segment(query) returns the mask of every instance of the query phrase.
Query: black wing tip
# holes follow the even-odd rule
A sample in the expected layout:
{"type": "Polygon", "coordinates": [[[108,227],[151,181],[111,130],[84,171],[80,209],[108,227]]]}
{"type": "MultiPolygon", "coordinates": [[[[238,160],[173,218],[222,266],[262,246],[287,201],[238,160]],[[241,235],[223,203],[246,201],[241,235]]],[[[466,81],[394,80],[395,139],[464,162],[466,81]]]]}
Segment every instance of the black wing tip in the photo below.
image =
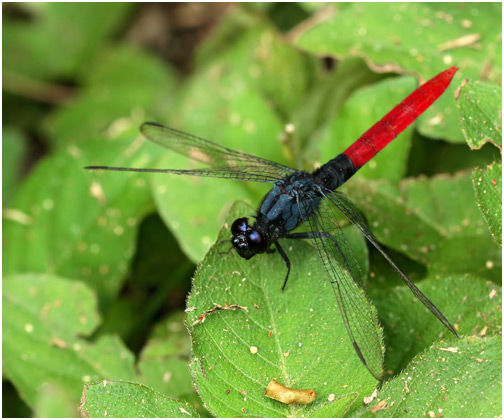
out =
{"type": "Polygon", "coordinates": [[[83,168],[86,170],[100,170],[119,171],[146,171],[142,169],[130,168],[120,167],[102,166],[87,166],[83,168]]]}
{"type": "Polygon", "coordinates": [[[122,168],[117,168],[106,166],[86,166],[82,169],[89,170],[115,170],[120,169],[122,168]]]}
{"type": "Polygon", "coordinates": [[[167,127],[159,123],[155,122],[147,121],[148,122],[143,122],[140,127],[140,131],[143,132],[144,132],[145,128],[150,126],[163,128],[167,127]]]}
{"type": "Polygon", "coordinates": [[[444,326],[450,331],[450,332],[454,334],[456,338],[460,339],[461,337],[453,326],[447,321],[448,323],[449,324],[444,326]]]}
{"type": "Polygon", "coordinates": [[[358,356],[362,363],[371,374],[373,377],[379,381],[383,380],[384,375],[383,368],[379,376],[377,373],[373,371],[367,363],[356,341],[352,341],[352,344],[358,356]]]}

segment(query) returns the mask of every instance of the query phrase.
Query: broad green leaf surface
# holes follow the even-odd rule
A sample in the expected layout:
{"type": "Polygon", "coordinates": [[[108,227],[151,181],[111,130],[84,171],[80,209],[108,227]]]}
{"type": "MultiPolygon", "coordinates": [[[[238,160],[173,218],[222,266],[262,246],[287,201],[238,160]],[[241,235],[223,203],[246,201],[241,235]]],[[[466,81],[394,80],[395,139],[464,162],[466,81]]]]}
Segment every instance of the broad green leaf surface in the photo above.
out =
{"type": "Polygon", "coordinates": [[[485,83],[476,81],[463,84],[460,88],[457,101],[457,106],[459,110],[461,124],[461,128],[467,142],[472,149],[480,149],[485,143],[490,142],[497,146],[500,150],[502,147],[502,86],[495,84],[485,83]]]}
{"type": "Polygon", "coordinates": [[[127,263],[134,250],[134,237],[139,220],[151,205],[150,193],[144,177],[126,173],[93,173],[82,168],[87,165],[107,162],[121,166],[149,165],[149,144],[143,153],[138,149],[142,143],[134,143],[136,133],[124,133],[113,141],[97,140],[87,142],[79,146],[71,146],[54,154],[38,165],[22,185],[11,207],[11,212],[4,216],[3,228],[4,260],[3,269],[4,275],[25,272],[52,273],[72,279],[81,279],[98,292],[100,303],[105,303],[116,294],[127,268],[127,263]]]}
{"type": "Polygon", "coordinates": [[[353,403],[359,398],[359,393],[351,394],[344,395],[340,397],[336,397],[334,394],[330,394],[327,398],[327,402],[317,405],[318,406],[308,413],[306,417],[313,418],[339,418],[344,417],[348,414],[349,410],[353,403]]]}
{"type": "Polygon", "coordinates": [[[478,151],[474,151],[467,147],[467,144],[454,144],[433,139],[429,140],[415,131],[412,137],[412,146],[410,150],[408,158],[407,173],[408,177],[426,176],[430,177],[442,174],[447,174],[454,175],[461,172],[466,172],[471,170],[475,167],[484,167],[495,161],[496,155],[496,150],[492,145],[488,144],[478,151]]]}
{"type": "MultiPolygon", "coordinates": [[[[385,360],[386,371],[391,374],[397,374],[413,357],[421,352],[438,339],[451,340],[455,337],[416,299],[407,286],[403,285],[387,289],[381,288],[373,292],[373,302],[377,307],[381,325],[383,325],[386,345],[385,360]]],[[[457,330],[460,335],[478,335],[484,330],[487,336],[501,334],[501,312],[499,308],[502,304],[501,288],[487,280],[467,275],[453,275],[444,277],[429,277],[416,284],[420,289],[437,307],[457,330]]]]}
{"type": "Polygon", "coordinates": [[[103,321],[100,327],[99,334],[118,334],[128,347],[137,353],[144,346],[152,331],[153,325],[159,321],[159,314],[167,312],[171,308],[184,306],[186,296],[190,287],[190,280],[194,273],[196,268],[185,256],[177,245],[176,240],[162,221],[157,213],[151,213],[143,219],[138,227],[138,232],[136,236],[136,250],[123,285],[123,292],[112,303],[107,305],[103,312],[103,321]]]}
{"type": "Polygon", "coordinates": [[[476,168],[473,173],[473,184],[479,208],[483,217],[487,224],[496,243],[502,248],[502,165],[498,164],[492,164],[484,171],[476,168]]]}
{"type": "Polygon", "coordinates": [[[161,394],[143,385],[135,383],[123,381],[108,381],[104,381],[88,385],[84,389],[82,397],[80,410],[86,417],[101,418],[190,418],[199,417],[196,411],[186,402],[168,398],[161,394]]]}
{"type": "Polygon", "coordinates": [[[45,275],[25,275],[3,277],[3,353],[4,373],[15,385],[25,401],[32,407],[39,402],[38,391],[41,384],[50,383],[64,390],[67,396],[77,405],[82,387],[85,382],[96,381],[104,377],[113,378],[131,379],[135,377],[133,366],[133,356],[120,341],[113,337],[105,336],[93,344],[79,337],[89,335],[97,326],[96,299],[91,290],[81,283],[53,276],[45,275]]]}
{"type": "MultiPolygon", "coordinates": [[[[345,399],[347,406],[334,405],[334,415],[349,410],[353,402],[371,394],[377,381],[370,375],[357,356],[350,342],[330,286],[325,280],[325,274],[313,248],[305,241],[292,241],[286,251],[292,263],[291,276],[283,294],[281,288],[285,273],[285,265],[279,255],[260,255],[247,262],[235,253],[223,255],[222,245],[214,247],[202,262],[196,275],[188,302],[188,314],[187,323],[191,331],[193,342],[192,373],[195,378],[197,389],[209,411],[218,417],[244,416],[278,417],[315,415],[330,399],[352,395],[345,399]],[[266,387],[272,378],[294,389],[313,389],[317,395],[315,402],[308,406],[283,404],[264,397],[266,387]],[[235,309],[225,309],[206,314],[202,323],[199,316],[217,306],[240,305],[235,309]]],[[[231,212],[235,216],[247,210],[242,204],[231,212]]],[[[228,237],[230,231],[226,229],[220,238],[228,237]]],[[[324,414],[329,415],[330,408],[324,414]]]]}
{"type": "Polygon", "coordinates": [[[2,132],[2,205],[4,209],[9,206],[10,200],[18,187],[20,175],[19,170],[22,162],[23,156],[26,152],[26,138],[21,132],[13,128],[3,127],[2,132]]]}
{"type": "Polygon", "coordinates": [[[398,376],[383,385],[379,393],[379,397],[373,405],[376,407],[379,401],[386,400],[385,409],[376,412],[375,416],[396,418],[401,417],[424,418],[432,417],[461,418],[482,418],[499,417],[502,411],[501,401],[502,397],[502,337],[498,335],[493,337],[485,338],[471,336],[462,339],[436,343],[427,351],[414,359],[412,363],[398,376]]]}
{"type": "Polygon", "coordinates": [[[193,379],[188,365],[191,355],[191,343],[189,334],[184,322],[186,312],[177,312],[158,323],[153,330],[138,359],[139,382],[159,392],[168,397],[181,399],[190,403],[202,417],[210,417],[208,411],[204,409],[201,399],[194,388],[193,379]]]}
{"type": "Polygon", "coordinates": [[[432,263],[432,274],[441,268],[444,273],[457,272],[471,272],[479,276],[494,279],[500,279],[501,257],[486,228],[474,199],[474,194],[469,173],[452,176],[439,176],[429,179],[425,178],[407,179],[397,187],[381,182],[364,182],[356,179],[351,181],[353,185],[345,189],[352,200],[365,214],[370,228],[382,243],[405,254],[416,261],[426,264],[432,263]],[[464,266],[458,266],[462,261],[464,266]]]}
{"type": "Polygon", "coordinates": [[[53,79],[70,76],[81,67],[83,72],[89,69],[89,60],[106,38],[115,33],[123,24],[123,20],[133,6],[126,3],[99,3],[89,4],[84,7],[77,7],[70,3],[31,3],[20,6],[30,15],[30,21],[9,19],[4,20],[2,29],[3,39],[7,41],[4,46],[3,57],[7,66],[3,69],[39,79],[53,79]]]}
{"type": "Polygon", "coordinates": [[[217,63],[250,84],[268,100],[274,112],[286,120],[304,103],[304,97],[311,91],[319,64],[315,57],[300,53],[298,49],[286,42],[276,30],[255,17],[238,9],[225,17],[213,35],[201,47],[197,53],[198,64],[206,71],[217,63]]]}
{"type": "MultiPolygon", "coordinates": [[[[317,64],[315,57],[304,55],[292,46],[282,41],[278,34],[271,32],[266,32],[260,35],[258,43],[253,39],[254,46],[253,59],[248,66],[248,71],[258,91],[262,92],[263,96],[272,103],[275,110],[283,120],[287,120],[303,103],[305,96],[312,88],[313,70],[317,64]]],[[[234,56],[229,58],[233,60],[234,56]]]]}
{"type": "MultiPolygon", "coordinates": [[[[293,133],[289,135],[292,137],[291,148],[293,157],[297,163],[295,166],[303,169],[314,170],[314,162],[323,163],[329,159],[326,155],[320,153],[319,145],[324,146],[328,127],[341,110],[349,96],[358,88],[378,80],[380,76],[371,72],[362,59],[350,59],[339,63],[338,67],[330,72],[322,72],[320,79],[309,92],[301,105],[293,115],[289,126],[293,133]]],[[[343,149],[338,150],[338,143],[340,139],[331,138],[331,145],[328,149],[330,158],[343,151],[343,149]]]]}
{"type": "MultiPolygon", "coordinates": [[[[477,78],[489,62],[494,63],[489,79],[497,82],[501,76],[501,5],[496,3],[492,4],[470,3],[461,4],[447,3],[355,3],[350,7],[346,7],[324,21],[315,23],[312,27],[307,26],[305,31],[297,41],[297,45],[313,53],[331,55],[341,58],[352,56],[364,57],[373,68],[384,71],[416,70],[426,81],[451,65],[461,66],[464,76],[477,78]]],[[[420,119],[419,130],[430,137],[445,138],[455,141],[461,141],[462,137],[458,127],[457,116],[453,109],[453,92],[463,76],[459,73],[445,94],[420,119]]]]}
{"type": "MultiPolygon", "coordinates": [[[[363,88],[354,93],[344,105],[337,117],[332,120],[328,130],[320,145],[321,157],[324,162],[342,152],[360,137],[366,131],[376,123],[415,89],[415,84],[413,78],[405,77],[404,78],[388,79],[368,87],[363,88]]],[[[387,178],[398,182],[402,178],[406,169],[407,157],[410,146],[410,137],[411,129],[408,129],[390,144],[359,171],[356,176],[375,179],[387,178]]]]}
{"type": "Polygon", "coordinates": [[[138,368],[141,373],[140,377],[140,381],[153,389],[162,393],[167,396],[177,398],[184,395],[193,392],[192,378],[189,370],[188,363],[190,356],[190,338],[183,322],[184,313],[179,313],[168,318],[156,326],[142,352],[139,359],[138,368]]]}
{"type": "MultiPolygon", "coordinates": [[[[174,94],[176,79],[172,69],[152,55],[134,48],[125,46],[103,51],[89,66],[89,70],[83,72],[84,86],[72,102],[71,106],[58,108],[46,121],[47,130],[52,144],[58,147],[65,147],[70,143],[87,141],[107,129],[111,133],[126,126],[137,127],[150,115],[157,111],[162,115],[161,99],[174,94]]],[[[109,165],[110,162],[102,161],[101,165],[109,165]]]]}
{"type": "Polygon", "coordinates": [[[76,395],[71,395],[64,387],[59,384],[51,383],[43,383],[38,390],[37,397],[34,409],[34,418],[75,418],[79,417],[78,408],[76,404],[76,395]]]}
{"type": "MultiPolygon", "coordinates": [[[[314,13],[321,10],[327,7],[327,3],[321,2],[298,2],[297,4],[302,8],[308,12],[313,13],[314,13]]],[[[339,5],[342,9],[346,7],[347,5],[346,3],[342,3],[339,5]]]]}
{"type": "Polygon", "coordinates": [[[429,273],[442,275],[446,275],[452,273],[469,273],[490,279],[496,282],[500,282],[502,267],[502,254],[500,250],[493,241],[489,241],[489,237],[476,236],[466,236],[463,239],[456,237],[446,239],[439,243],[435,253],[431,257],[429,261],[429,273]]]}

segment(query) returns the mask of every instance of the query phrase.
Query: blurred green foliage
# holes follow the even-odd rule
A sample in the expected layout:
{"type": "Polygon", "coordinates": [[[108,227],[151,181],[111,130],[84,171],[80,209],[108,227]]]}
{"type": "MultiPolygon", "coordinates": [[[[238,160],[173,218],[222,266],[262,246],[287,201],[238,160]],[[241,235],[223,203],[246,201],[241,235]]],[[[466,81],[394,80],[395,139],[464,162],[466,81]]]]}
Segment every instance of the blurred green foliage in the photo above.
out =
{"type": "Polygon", "coordinates": [[[94,416],[284,416],[370,415],[362,401],[377,385],[357,361],[355,378],[347,375],[356,355],[334,350],[345,337],[337,322],[337,309],[317,313],[312,326],[301,314],[330,296],[309,277],[320,268],[307,244],[293,244],[293,265],[295,276],[284,294],[279,293],[284,267],[278,255],[239,260],[235,254],[221,256],[222,245],[208,253],[217,238],[229,238],[230,210],[237,199],[250,215],[268,187],[231,181],[122,173],[94,173],[82,170],[86,165],[186,168],[192,163],[143,140],[137,130],[142,122],[152,120],[240,150],[295,167],[311,169],[342,151],[418,85],[453,64],[460,68],[447,92],[414,124],[342,188],[363,213],[374,233],[402,268],[456,325],[464,341],[447,337],[440,324],[420,306],[391,269],[352,229],[345,228],[357,259],[369,276],[368,291],[384,328],[386,380],[379,398],[402,402],[391,411],[378,411],[385,416],[427,416],[431,411],[446,416],[475,416],[498,416],[500,344],[502,197],[501,154],[501,5],[496,3],[295,3],[194,4],[74,3],[7,3],[3,5],[3,342],[4,416],[75,417],[82,397],[81,412],[94,416]],[[288,383],[315,389],[318,397],[311,407],[286,406],[263,397],[266,371],[280,368],[288,383]],[[270,312],[219,311],[193,327],[191,323],[214,304],[241,304],[251,311],[270,308],[270,312]],[[267,358],[261,357],[273,340],[260,328],[274,322],[283,327],[267,358]],[[194,279],[187,324],[184,309],[196,263],[200,264],[194,279]],[[424,383],[435,375],[439,398],[424,383]],[[290,298],[295,317],[284,316],[290,298]],[[249,351],[254,339],[259,348],[256,358],[249,351]]]}

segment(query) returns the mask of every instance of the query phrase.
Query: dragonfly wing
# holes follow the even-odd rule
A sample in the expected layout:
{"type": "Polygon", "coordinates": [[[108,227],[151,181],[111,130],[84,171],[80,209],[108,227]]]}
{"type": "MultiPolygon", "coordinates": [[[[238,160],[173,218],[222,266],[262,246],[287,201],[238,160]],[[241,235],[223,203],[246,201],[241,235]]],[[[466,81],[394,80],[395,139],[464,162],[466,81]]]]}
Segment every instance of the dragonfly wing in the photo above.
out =
{"type": "Polygon", "coordinates": [[[148,122],[141,125],[141,133],[153,142],[173,151],[210,166],[208,170],[183,171],[175,170],[162,170],[156,171],[181,174],[236,179],[261,182],[273,182],[296,170],[281,164],[230,149],[209,141],[156,123],[148,122]]]}
{"type": "Polygon", "coordinates": [[[216,167],[190,170],[176,169],[162,169],[140,168],[119,167],[105,166],[88,166],[84,169],[93,170],[108,170],[115,171],[136,172],[159,173],[167,173],[179,175],[183,175],[203,177],[209,177],[257,182],[273,183],[279,179],[262,174],[257,174],[243,171],[245,170],[237,168],[237,169],[226,167],[222,168],[216,167]]]}
{"type": "MultiPolygon", "coordinates": [[[[362,362],[374,377],[379,380],[383,377],[383,345],[378,329],[376,314],[367,297],[363,288],[359,286],[358,282],[362,284],[362,274],[358,264],[340,228],[337,224],[335,216],[336,209],[328,203],[323,203],[307,220],[303,220],[307,231],[316,233],[310,236],[334,292],[341,315],[349,337],[356,352],[362,362]]],[[[304,210],[313,204],[309,202],[297,201],[300,207],[300,214],[307,214],[304,210]]]]}
{"type": "Polygon", "coordinates": [[[413,293],[447,329],[451,331],[454,335],[459,337],[455,329],[441,312],[416,286],[397,266],[389,256],[385,252],[377,240],[368,228],[359,211],[346,195],[338,191],[329,191],[324,193],[325,197],[345,215],[349,221],[353,223],[383,256],[389,263],[413,293]]]}

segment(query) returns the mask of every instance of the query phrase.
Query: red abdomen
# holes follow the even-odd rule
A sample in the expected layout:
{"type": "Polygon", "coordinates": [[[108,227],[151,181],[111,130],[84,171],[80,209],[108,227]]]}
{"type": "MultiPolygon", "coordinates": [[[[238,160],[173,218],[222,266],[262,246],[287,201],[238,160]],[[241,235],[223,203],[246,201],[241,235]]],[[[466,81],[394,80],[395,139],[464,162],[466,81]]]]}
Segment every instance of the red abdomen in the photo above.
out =
{"type": "Polygon", "coordinates": [[[356,171],[372,158],[390,142],[404,130],[442,95],[449,85],[454,75],[459,69],[455,67],[451,67],[428,81],[417,89],[365,133],[347,149],[342,153],[349,157],[353,164],[356,171]]]}

